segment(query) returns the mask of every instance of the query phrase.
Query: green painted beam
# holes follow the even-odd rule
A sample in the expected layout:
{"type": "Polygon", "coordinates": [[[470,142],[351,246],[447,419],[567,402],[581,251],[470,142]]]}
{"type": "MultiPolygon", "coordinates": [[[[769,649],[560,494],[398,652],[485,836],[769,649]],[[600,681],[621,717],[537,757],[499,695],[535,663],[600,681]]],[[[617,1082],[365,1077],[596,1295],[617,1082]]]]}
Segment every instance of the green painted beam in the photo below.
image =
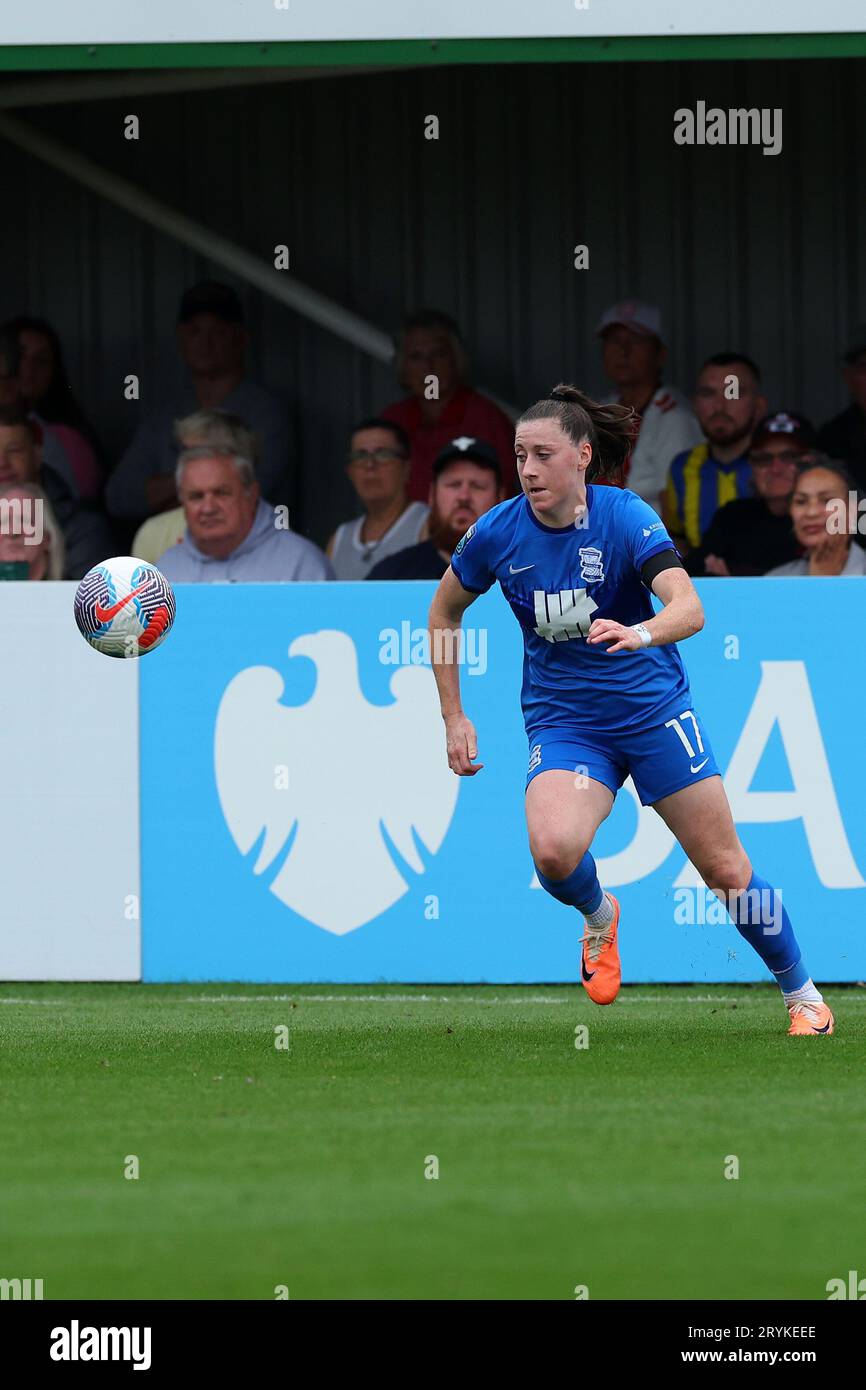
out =
{"type": "Polygon", "coordinates": [[[647,37],[408,40],[363,40],[323,42],[127,44],[0,46],[0,70],[19,71],[165,69],[217,67],[373,65],[392,64],[399,66],[545,62],[683,61],[688,60],[866,57],[866,33],[842,34],[740,35],[647,37]]]}

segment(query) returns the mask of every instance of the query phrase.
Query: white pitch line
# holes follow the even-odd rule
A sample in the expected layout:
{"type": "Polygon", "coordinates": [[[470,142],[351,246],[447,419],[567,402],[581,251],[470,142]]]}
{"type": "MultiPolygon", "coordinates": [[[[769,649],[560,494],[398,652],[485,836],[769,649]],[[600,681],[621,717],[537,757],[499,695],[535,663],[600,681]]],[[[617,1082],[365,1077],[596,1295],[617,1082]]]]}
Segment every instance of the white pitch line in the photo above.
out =
{"type": "MultiPolygon", "coordinates": [[[[576,1002],[572,999],[537,996],[509,998],[466,996],[392,995],[358,995],[346,996],[295,994],[267,996],[186,996],[180,1002],[322,1002],[360,1002],[410,1003],[419,1002],[450,1003],[468,1003],[492,1005],[551,1004],[562,1005],[576,1002]]],[[[684,998],[677,1001],[691,1003],[722,1002],[739,1002],[739,997],[719,996],[697,996],[684,998]]],[[[618,1002],[668,1002],[668,996],[642,996],[622,999],[618,1002]]]]}
{"type": "Polygon", "coordinates": [[[44,1000],[40,999],[30,999],[7,997],[0,996],[0,1003],[5,1004],[27,1004],[49,1006],[55,1005],[62,1001],[55,999],[44,1000]]]}
{"type": "MultiPolygon", "coordinates": [[[[567,999],[543,996],[516,997],[512,998],[464,996],[398,995],[330,995],[282,994],[253,996],[189,996],[160,999],[165,1003],[181,1002],[208,1003],[239,1002],[271,1002],[408,1003],[425,1002],[455,1004],[464,1003],[487,1005],[563,1005],[575,1003],[581,996],[567,999]]],[[[731,996],[685,996],[681,997],[629,994],[621,995],[617,1002],[626,1004],[651,1002],[696,1004],[701,1003],[735,1003],[739,1005],[747,1002],[743,995],[731,996]]],[[[0,996],[0,1004],[54,1007],[60,1004],[77,1003],[88,1005],[99,1001],[92,996],[84,999],[37,999],[0,996]]],[[[865,1002],[866,997],[849,994],[845,1000],[846,1006],[854,1002],[865,1002]]]]}
{"type": "Polygon", "coordinates": [[[465,1002],[489,1004],[505,1003],[512,1004],[526,1003],[549,1004],[564,1004],[571,1001],[565,999],[548,997],[536,997],[509,999],[483,998],[468,996],[392,995],[362,995],[342,996],[297,994],[270,996],[188,996],[181,1002],[281,1002],[296,1001],[319,1002],[398,1002],[402,1003],[419,1002],[450,1003],[465,1002]]]}

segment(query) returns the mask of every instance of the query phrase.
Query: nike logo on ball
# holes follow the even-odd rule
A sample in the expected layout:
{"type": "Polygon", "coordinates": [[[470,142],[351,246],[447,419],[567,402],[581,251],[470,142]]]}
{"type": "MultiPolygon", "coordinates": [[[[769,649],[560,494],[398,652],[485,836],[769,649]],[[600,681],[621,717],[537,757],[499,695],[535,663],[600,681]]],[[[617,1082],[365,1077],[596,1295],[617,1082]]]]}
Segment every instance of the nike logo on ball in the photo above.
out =
{"type": "Polygon", "coordinates": [[[516,574],[522,572],[531,568],[535,567],[534,563],[526,566],[515,567],[510,563],[509,570],[511,574],[516,574]]]}
{"type": "Polygon", "coordinates": [[[127,604],[138,595],[147,589],[150,584],[150,579],[136,588],[127,595],[105,609],[98,601],[95,606],[95,617],[100,623],[112,620],[121,610],[127,604]]]}
{"type": "Polygon", "coordinates": [[[709,759],[707,756],[703,761],[696,765],[690,763],[690,770],[693,774],[698,772],[708,763],[709,759]]]}

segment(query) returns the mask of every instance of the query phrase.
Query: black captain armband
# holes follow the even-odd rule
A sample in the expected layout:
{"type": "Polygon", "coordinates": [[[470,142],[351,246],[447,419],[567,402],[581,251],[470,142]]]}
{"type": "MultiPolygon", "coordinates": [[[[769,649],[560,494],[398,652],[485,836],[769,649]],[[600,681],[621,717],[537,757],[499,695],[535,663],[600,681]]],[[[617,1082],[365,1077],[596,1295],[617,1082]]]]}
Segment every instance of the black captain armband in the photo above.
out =
{"type": "Polygon", "coordinates": [[[653,555],[645,562],[640,571],[640,576],[643,583],[647,588],[651,588],[652,582],[659,573],[671,568],[685,568],[677,552],[672,548],[668,548],[653,555]]]}

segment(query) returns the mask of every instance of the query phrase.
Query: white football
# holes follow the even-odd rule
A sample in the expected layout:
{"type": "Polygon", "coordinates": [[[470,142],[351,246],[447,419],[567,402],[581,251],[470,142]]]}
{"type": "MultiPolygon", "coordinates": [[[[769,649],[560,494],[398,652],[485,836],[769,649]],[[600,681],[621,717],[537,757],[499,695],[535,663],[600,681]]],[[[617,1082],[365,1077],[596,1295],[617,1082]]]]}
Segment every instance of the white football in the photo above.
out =
{"type": "Polygon", "coordinates": [[[135,557],[121,556],[108,559],[89,570],[79,583],[74,600],[74,612],[77,626],[87,642],[97,650],[109,656],[122,658],[137,657],[155,649],[165,640],[174,622],[176,605],[172,586],[155,566],[135,557]]]}

